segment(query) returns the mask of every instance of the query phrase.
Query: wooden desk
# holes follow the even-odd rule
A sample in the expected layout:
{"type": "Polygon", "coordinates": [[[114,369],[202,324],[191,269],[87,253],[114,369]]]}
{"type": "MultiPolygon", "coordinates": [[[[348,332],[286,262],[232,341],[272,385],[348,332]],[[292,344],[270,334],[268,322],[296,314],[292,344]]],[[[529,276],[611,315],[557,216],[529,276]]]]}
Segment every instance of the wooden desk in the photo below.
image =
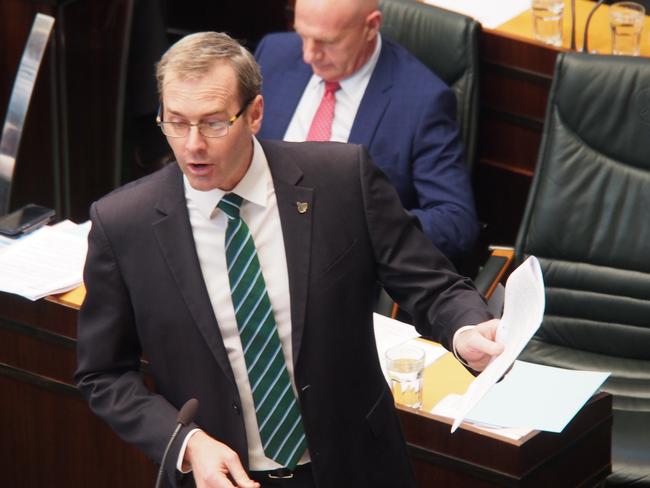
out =
{"type": "MultiPolygon", "coordinates": [[[[3,474],[3,485],[15,488],[46,486],[50,488],[153,486],[155,466],[138,451],[117,438],[106,424],[92,414],[73,384],[77,311],[76,307],[83,300],[84,290],[80,289],[51,299],[34,302],[0,292],[0,448],[0,470],[3,474]]],[[[450,421],[407,408],[397,408],[420,486],[486,487],[501,486],[577,486],[579,480],[590,486],[610,473],[611,420],[611,395],[600,395],[582,410],[562,434],[535,432],[520,441],[506,441],[467,425],[450,436],[450,421]]],[[[451,391],[463,393],[472,378],[448,353],[425,371],[424,410],[429,411],[441,397],[451,391]]]]}
{"type": "MultiPolygon", "coordinates": [[[[563,48],[557,48],[534,41],[531,10],[525,12],[495,29],[483,29],[480,43],[480,94],[478,160],[473,178],[480,220],[488,223],[488,242],[498,244],[514,244],[523,213],[536,162],[542,134],[545,112],[557,54],[570,46],[570,1],[566,0],[564,21],[563,48]]],[[[604,55],[611,52],[607,5],[602,5],[591,21],[589,47],[604,55]]],[[[586,17],[595,3],[582,0],[576,0],[577,46],[581,48],[586,17]]],[[[642,40],[642,55],[650,57],[650,21],[646,18],[642,40]]]]}

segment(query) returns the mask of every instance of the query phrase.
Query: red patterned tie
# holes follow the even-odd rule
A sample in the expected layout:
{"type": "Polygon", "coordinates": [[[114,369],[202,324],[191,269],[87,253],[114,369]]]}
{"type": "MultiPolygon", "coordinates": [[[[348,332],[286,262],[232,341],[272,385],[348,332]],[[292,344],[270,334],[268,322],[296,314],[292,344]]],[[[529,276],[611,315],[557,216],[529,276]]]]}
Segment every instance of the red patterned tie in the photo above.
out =
{"type": "Polygon", "coordinates": [[[325,91],[319,106],[312,121],[306,140],[309,141],[330,141],[336,100],[335,93],[340,87],[339,82],[331,82],[325,81],[325,91]]]}

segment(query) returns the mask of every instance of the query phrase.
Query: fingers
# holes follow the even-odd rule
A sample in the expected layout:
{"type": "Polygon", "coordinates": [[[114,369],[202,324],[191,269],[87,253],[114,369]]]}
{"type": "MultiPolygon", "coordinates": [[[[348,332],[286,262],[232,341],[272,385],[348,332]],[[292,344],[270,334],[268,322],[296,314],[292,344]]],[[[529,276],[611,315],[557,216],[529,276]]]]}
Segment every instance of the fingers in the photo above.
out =
{"type": "Polygon", "coordinates": [[[235,482],[238,488],[259,488],[259,484],[249,478],[238,457],[234,452],[232,452],[233,456],[229,456],[223,460],[230,475],[235,482]]]}
{"type": "Polygon", "coordinates": [[[470,346],[477,351],[486,354],[490,356],[494,356],[499,354],[503,352],[504,348],[503,344],[497,343],[490,339],[479,333],[480,334],[475,334],[470,339],[470,346]]]}
{"type": "Polygon", "coordinates": [[[200,430],[190,438],[187,446],[186,455],[191,465],[197,488],[235,488],[229,477],[235,482],[237,488],[259,488],[259,484],[248,477],[237,454],[226,445],[212,438],[200,430]]]}
{"type": "Polygon", "coordinates": [[[494,341],[496,339],[496,335],[498,327],[500,320],[498,319],[491,319],[491,320],[478,324],[475,328],[481,335],[489,339],[494,341]]]}
{"type": "Polygon", "coordinates": [[[457,353],[474,371],[482,371],[486,366],[492,357],[502,353],[504,349],[503,345],[495,342],[496,332],[499,322],[496,318],[478,325],[459,334],[455,344],[457,353]]]}

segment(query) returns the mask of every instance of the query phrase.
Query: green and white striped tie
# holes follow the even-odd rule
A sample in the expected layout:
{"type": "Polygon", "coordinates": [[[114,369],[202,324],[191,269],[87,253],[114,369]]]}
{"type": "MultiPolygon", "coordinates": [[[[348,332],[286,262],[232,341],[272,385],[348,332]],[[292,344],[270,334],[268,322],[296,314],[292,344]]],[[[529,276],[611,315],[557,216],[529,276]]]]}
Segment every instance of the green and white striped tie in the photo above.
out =
{"type": "Polygon", "coordinates": [[[306,440],[297,401],[292,388],[275,321],[252,236],[247,225],[239,216],[242,197],[230,192],[222,198],[218,205],[228,218],[225,242],[225,248],[232,299],[252,392],[261,439],[266,456],[293,470],[306,448],[306,440]]]}

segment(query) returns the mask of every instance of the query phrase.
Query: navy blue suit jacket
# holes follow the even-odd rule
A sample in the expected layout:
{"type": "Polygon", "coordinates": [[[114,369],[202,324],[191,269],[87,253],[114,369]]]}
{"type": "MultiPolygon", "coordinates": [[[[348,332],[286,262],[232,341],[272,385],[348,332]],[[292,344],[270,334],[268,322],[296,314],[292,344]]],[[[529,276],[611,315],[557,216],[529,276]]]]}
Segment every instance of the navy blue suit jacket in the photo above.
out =
{"type": "MultiPolygon", "coordinates": [[[[478,227],[470,182],[455,116],[456,100],[452,91],[437,77],[401,46],[383,37],[381,53],[362,100],[352,127],[348,142],[366,145],[374,161],[386,174],[397,190],[403,207],[418,217],[425,235],[445,254],[454,261],[472,249],[478,233],[478,227]]],[[[282,139],[312,73],[311,67],[303,62],[301,38],[295,33],[279,33],[266,36],[260,43],[255,54],[262,70],[265,112],[260,138],[282,139]]]]}

